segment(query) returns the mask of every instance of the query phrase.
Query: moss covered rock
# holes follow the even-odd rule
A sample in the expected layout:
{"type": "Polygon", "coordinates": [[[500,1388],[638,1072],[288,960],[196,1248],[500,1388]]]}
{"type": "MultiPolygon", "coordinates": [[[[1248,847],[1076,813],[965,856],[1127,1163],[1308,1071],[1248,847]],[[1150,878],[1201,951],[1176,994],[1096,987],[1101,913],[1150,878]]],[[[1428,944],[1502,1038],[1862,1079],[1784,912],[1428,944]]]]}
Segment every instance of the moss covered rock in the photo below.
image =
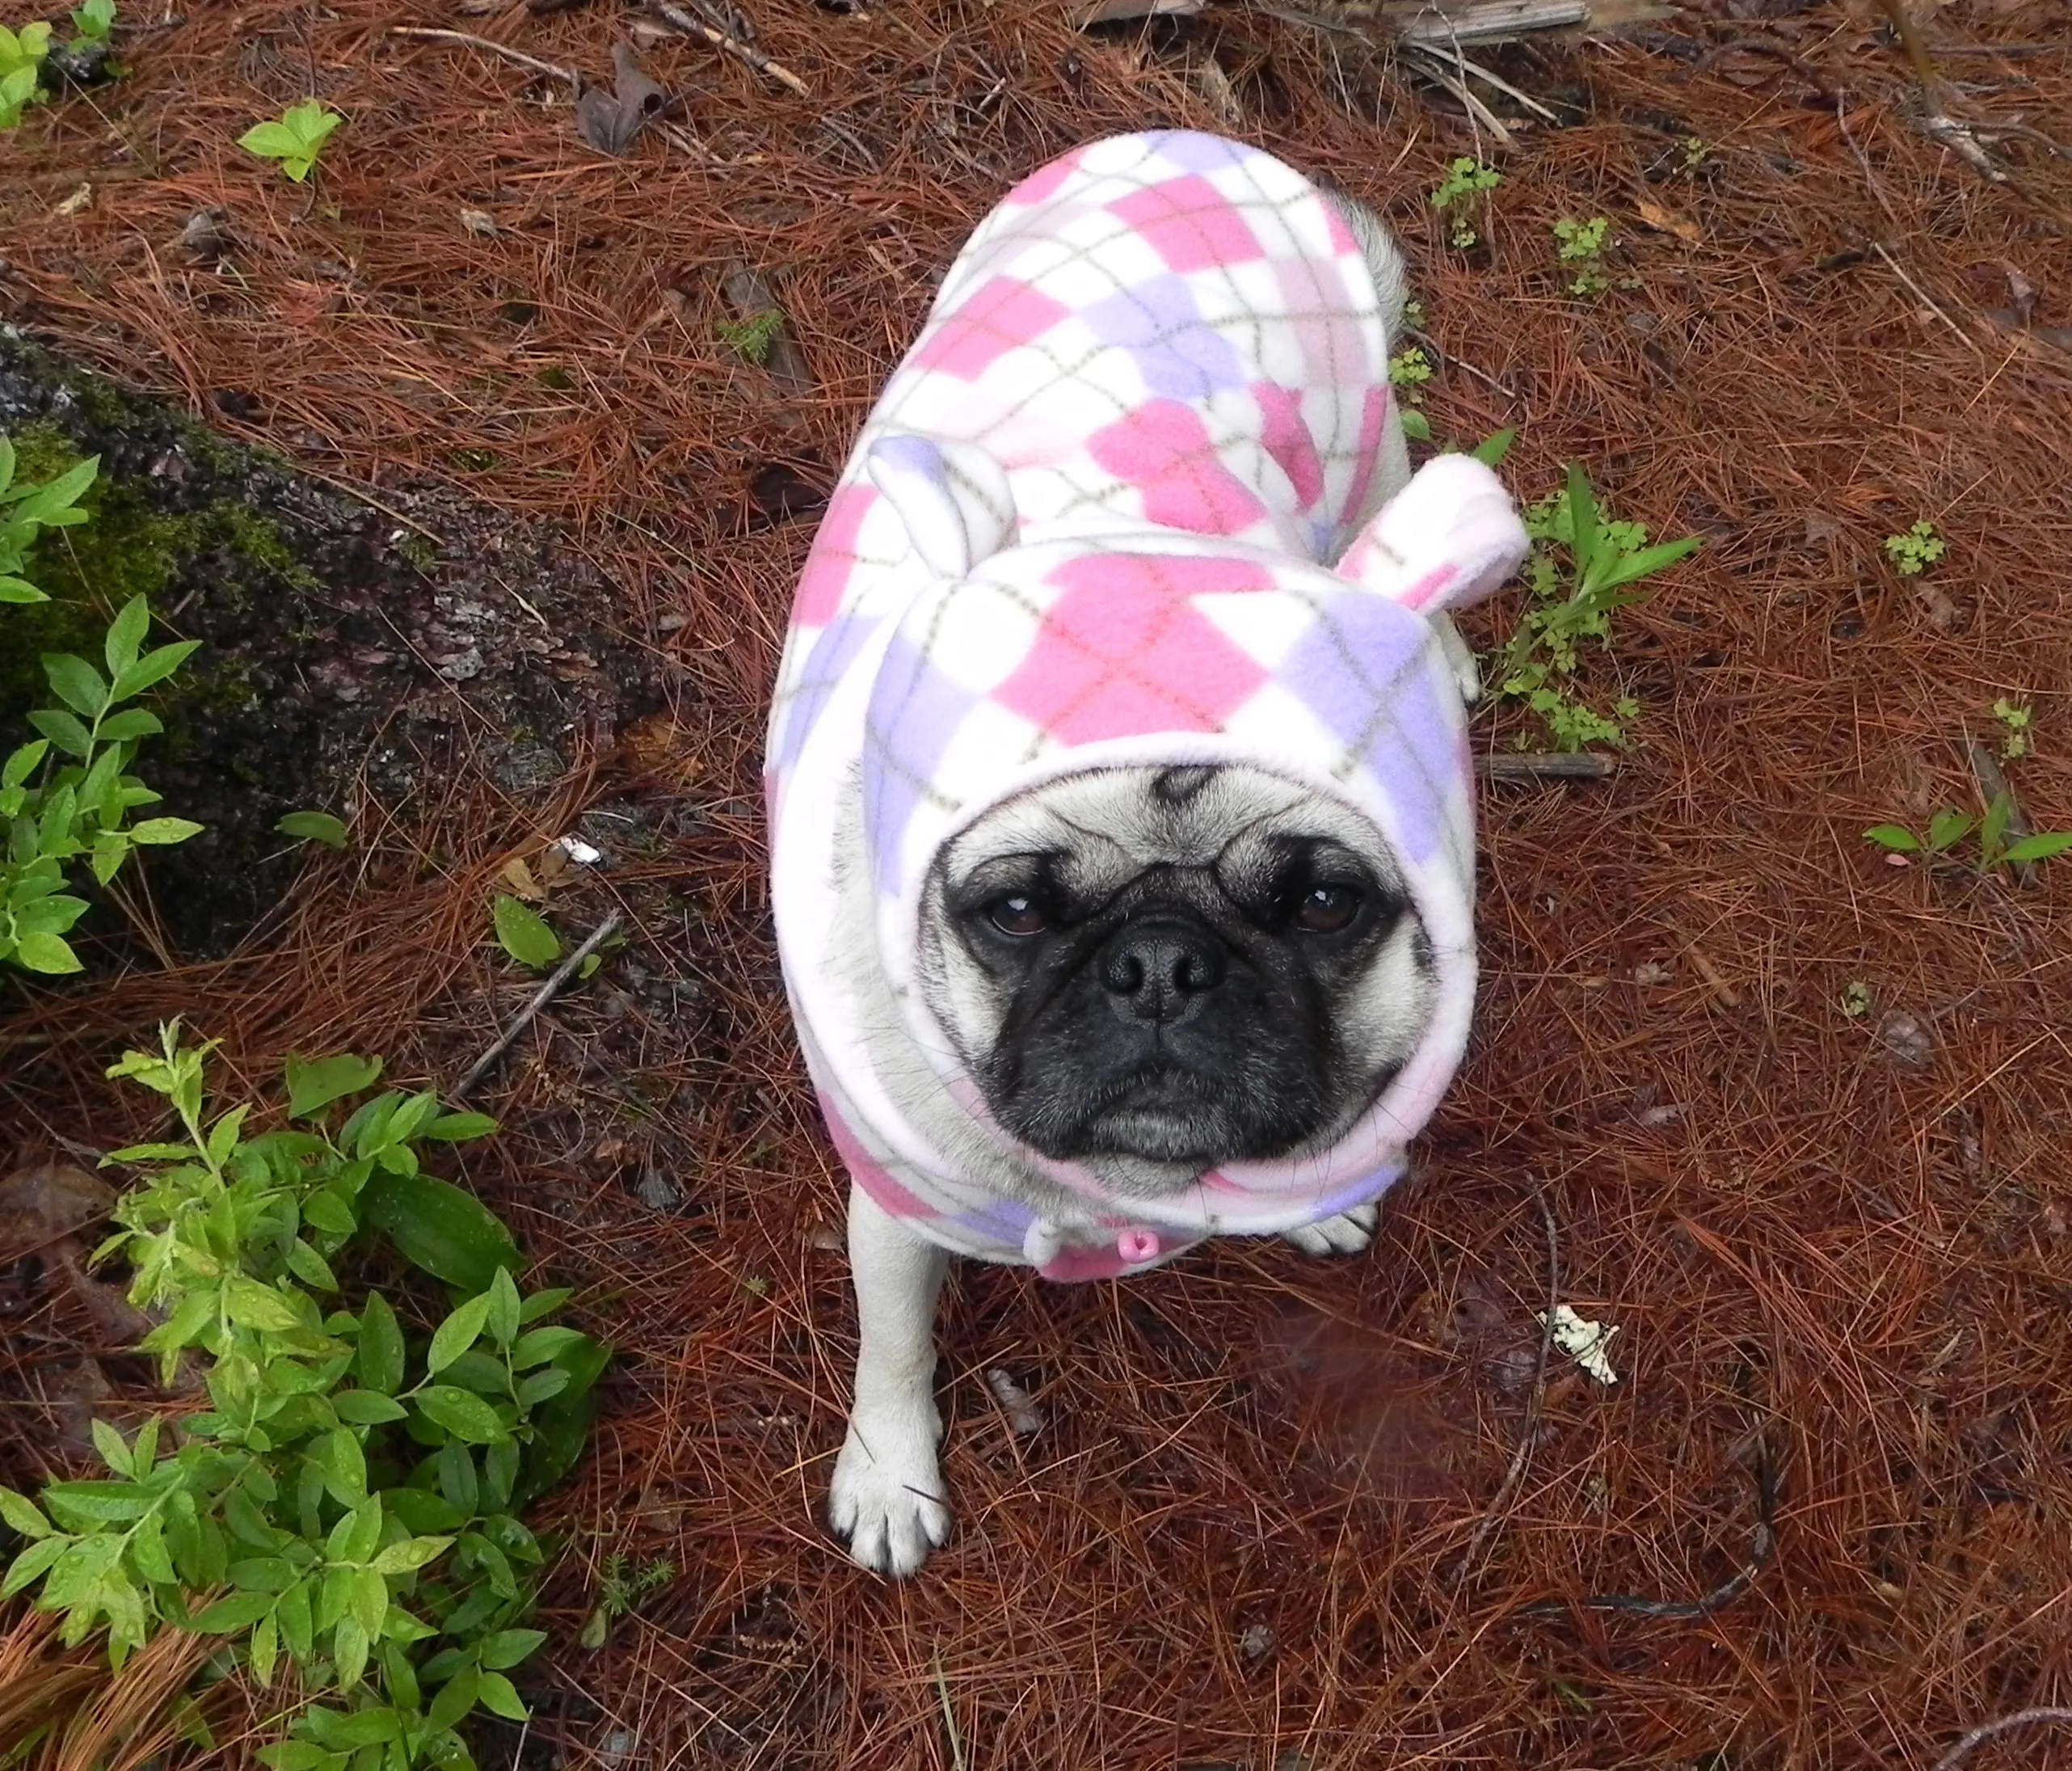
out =
{"type": "Polygon", "coordinates": [[[274,827],[284,812],[308,807],[353,819],[372,799],[411,824],[443,805],[454,783],[474,776],[522,799],[546,789],[572,764],[578,735],[597,737],[657,703],[649,651],[612,627],[616,597],[597,570],[547,533],[447,494],[382,491],[377,507],[61,361],[20,335],[0,327],[0,429],[15,443],[21,480],[44,482],[88,454],[102,458],[87,523],[40,536],[25,575],[53,597],[49,605],[0,607],[0,752],[27,736],[24,715],[48,700],[40,655],[56,651],[97,657],[107,622],[133,595],[147,595],[155,616],[153,643],[183,637],[203,643],[189,667],[153,698],[167,732],[144,743],[136,772],[164,795],[162,811],[202,822],[203,835],[147,858],[152,901],[178,954],[214,957],[238,943],[290,887],[298,857],[274,827]]]}

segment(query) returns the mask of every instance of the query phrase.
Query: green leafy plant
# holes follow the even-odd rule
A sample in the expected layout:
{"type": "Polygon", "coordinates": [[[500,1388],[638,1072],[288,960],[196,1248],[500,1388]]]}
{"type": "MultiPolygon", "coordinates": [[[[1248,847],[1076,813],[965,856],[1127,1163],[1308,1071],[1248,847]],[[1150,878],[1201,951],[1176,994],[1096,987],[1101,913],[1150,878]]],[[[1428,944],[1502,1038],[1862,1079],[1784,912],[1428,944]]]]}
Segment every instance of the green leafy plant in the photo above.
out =
{"type": "Polygon", "coordinates": [[[110,42],[117,9],[114,0],[82,0],[82,3],[69,15],[74,30],[76,42],[104,44],[110,42]]]}
{"type": "Polygon", "coordinates": [[[18,127],[26,106],[38,96],[42,62],[48,53],[52,32],[49,23],[36,20],[13,29],[0,25],[0,131],[18,127]]]}
{"type": "Polygon", "coordinates": [[[1992,706],[1991,713],[2004,730],[2001,753],[2005,760],[2018,760],[2030,754],[2032,746],[2032,712],[2027,706],[2003,698],[1997,698],[1992,706]]]}
{"type": "Polygon", "coordinates": [[[315,810],[299,810],[284,815],[274,826],[280,833],[300,840],[313,841],[335,849],[343,850],[350,839],[347,826],[333,814],[315,810]]]}
{"type": "Polygon", "coordinates": [[[1695,174],[1707,165],[1710,158],[1709,146],[1704,138],[1696,135],[1687,135],[1681,138],[1678,144],[1681,157],[1681,168],[1686,174],[1695,174]]]}
{"type": "MultiPolygon", "coordinates": [[[[190,820],[166,816],[128,822],[130,812],[162,797],[129,771],[140,740],[162,732],[161,720],[146,708],[125,705],[173,675],[196,648],[197,642],[176,642],[145,650],[151,619],[147,601],[139,595],[125,605],[109,627],[102,647],[106,672],[74,654],[45,654],[40,662],[57,705],[31,711],[27,719],[40,736],[12,750],[0,765],[0,959],[44,975],[76,972],[82,965],[65,937],[90,906],[65,890],[71,865],[83,857],[95,882],[106,887],[137,846],[179,843],[202,828],[190,820]]],[[[42,529],[70,526],[87,520],[79,501],[97,477],[98,458],[86,459],[48,484],[15,485],[13,448],[0,437],[0,603],[29,604],[48,599],[23,576],[29,549],[42,529]]]]}
{"type": "Polygon", "coordinates": [[[1939,534],[1931,521],[1923,519],[1915,521],[1908,530],[1885,538],[1882,545],[1895,571],[1901,576],[1918,576],[1944,556],[1947,544],[1939,534]]]}
{"type": "Polygon", "coordinates": [[[30,1541],[0,1582],[0,1595],[35,1588],[38,1609],[63,1614],[59,1637],[68,1646],[104,1627],[114,1665],[168,1627],[224,1638],[219,1660],[288,1698],[288,1737],[259,1752],[274,1771],[386,1771],[471,1763],[454,1729],[478,1706],[516,1719],[526,1712],[507,1674],[545,1638],[520,1624],[544,1550],[517,1514],[571,1467],[587,1434],[591,1391],[609,1349],[579,1330],[546,1322],[568,1293],[518,1290],[519,1254],[501,1222],[470,1194],[422,1171],[422,1148],[486,1136],[495,1123],[476,1113],[444,1113],[434,1093],[373,1090],[381,1062],[347,1055],[288,1062],[285,1124],[253,1134],[246,1104],[212,1115],[203,1091],[207,1046],[186,1045],[176,1022],[162,1028],[158,1052],[130,1051],[110,1070],[165,1097],[183,1136],[113,1153],[142,1177],[116,1208],[119,1229],[95,1257],[124,1256],[133,1269],[131,1301],[162,1318],[141,1343],[169,1380],[184,1362],[203,1367],[209,1407],[171,1422],[148,1421],[131,1441],[99,1421],[92,1428],[108,1478],[51,1484],[36,1502],[0,1490],[0,1516],[30,1541]],[[379,1227],[404,1258],[453,1288],[453,1305],[423,1337],[377,1290],[345,1309],[335,1264],[366,1224],[379,1227]]]}
{"type": "Polygon", "coordinates": [[[276,162],[286,176],[297,183],[304,181],[318,161],[329,136],[345,120],[341,115],[313,99],[287,108],[277,120],[256,124],[238,139],[238,145],[256,157],[276,162]]]}
{"type": "Polygon", "coordinates": [[[1612,287],[1614,280],[1603,258],[1610,243],[1608,219],[1596,216],[1583,221],[1564,218],[1552,224],[1560,262],[1576,272],[1567,286],[1569,294],[1584,297],[1595,297],[1612,287]]]}
{"type": "Polygon", "coordinates": [[[1859,1018],[1868,1013],[1872,1001],[1871,990],[1866,982],[1859,980],[1851,981],[1845,987],[1840,997],[1840,1007],[1845,1016],[1852,1019],[1859,1018]]]}
{"type": "Polygon", "coordinates": [[[1390,358],[1388,367],[1388,381],[1398,394],[1398,414],[1404,434],[1413,441],[1429,441],[1433,436],[1429,420],[1421,409],[1422,386],[1432,379],[1434,369],[1422,349],[1413,345],[1400,351],[1390,358]]]}
{"type": "Polygon", "coordinates": [[[630,1613],[646,1598],[676,1579],[675,1563],[663,1558],[634,1566],[623,1553],[614,1551],[607,1556],[600,1571],[597,1602],[586,1621],[578,1640],[580,1647],[594,1651],[605,1645],[612,1621],[630,1613]]]}
{"type": "Polygon", "coordinates": [[[1487,193],[1501,183],[1501,173],[1472,157],[1463,156],[1452,159],[1446,173],[1429,194],[1428,201],[1445,218],[1450,243],[1463,250],[1478,244],[1480,237],[1476,221],[1487,193]]]}
{"type": "Polygon", "coordinates": [[[1631,697],[1618,697],[1607,714],[1580,696],[1574,685],[1584,640],[1609,648],[1611,618],[1619,608],[1644,600],[1652,592],[1632,587],[1692,554],[1700,544],[1695,537],[1650,546],[1642,525],[1613,520],[1600,510],[1584,470],[1571,463],[1563,491],[1528,508],[1523,521],[1534,544],[1523,571],[1532,600],[1500,660],[1498,696],[1521,700],[1539,715],[1556,749],[1574,752],[1594,743],[1624,744],[1623,723],[1639,711],[1631,697]]]}
{"type": "Polygon", "coordinates": [[[721,342],[740,359],[758,368],[766,365],[785,325],[785,317],[780,310],[771,308],[760,310],[739,321],[722,323],[718,329],[721,342]]]}
{"type": "Polygon", "coordinates": [[[2047,861],[2072,849],[2072,832],[2039,832],[2007,840],[2014,812],[2012,802],[2006,794],[1995,795],[1982,817],[1976,820],[1956,808],[1944,808],[1934,814],[1925,833],[1918,834],[1905,826],[1890,823],[1873,827],[1863,833],[1866,841],[1893,854],[1923,854],[1931,858],[1948,854],[1968,837],[1976,833],[1978,871],[1984,875],[1997,867],[2018,867],[2047,861]]]}

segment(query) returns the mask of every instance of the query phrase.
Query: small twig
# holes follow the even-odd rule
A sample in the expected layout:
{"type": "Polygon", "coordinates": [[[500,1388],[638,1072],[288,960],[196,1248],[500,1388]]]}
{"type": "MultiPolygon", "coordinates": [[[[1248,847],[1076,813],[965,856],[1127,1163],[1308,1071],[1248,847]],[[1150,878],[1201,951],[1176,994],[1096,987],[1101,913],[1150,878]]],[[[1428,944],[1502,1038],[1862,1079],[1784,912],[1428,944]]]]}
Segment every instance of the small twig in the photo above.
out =
{"type": "Polygon", "coordinates": [[[1694,1601],[1651,1600],[1624,1594],[1598,1594],[1573,1600],[1552,1600],[1518,1607],[1514,1616],[1558,1616],[1573,1609],[1609,1611],[1671,1621],[1694,1621],[1713,1615],[1742,1596],[1761,1574],[1774,1554],[1778,1542],[1774,1520],[1779,1494],[1779,1473],[1766,1429],[1758,1428],[1754,1447],[1758,1513],[1747,1561],[1725,1581],[1694,1601]]]}
{"type": "Polygon", "coordinates": [[[1741,1002],[1739,993],[1730,985],[1704,951],[1695,943],[1687,943],[1685,950],[1696,971],[1722,1006],[1730,1010],[1737,1009],[1741,1002]]]}
{"type": "Polygon", "coordinates": [[[614,909],[581,944],[568,954],[494,1043],[474,1063],[448,1097],[458,1103],[505,1052],[529,1024],[560,991],[580,966],[620,926],[623,913],[614,909]]]}
{"type": "Polygon", "coordinates": [[[1460,369],[1515,403],[1520,398],[1516,390],[1492,374],[1457,355],[1447,352],[1424,331],[1413,328],[1405,328],[1406,335],[1432,353],[1441,367],[1450,365],[1460,369]]]}
{"type": "Polygon", "coordinates": [[[1967,347],[1976,353],[1983,354],[1977,343],[1915,282],[1882,242],[1873,240],[1871,243],[1873,251],[1910,291],[1967,347]]]}
{"type": "Polygon", "coordinates": [[[1456,1586],[1471,1574],[1480,1554],[1503,1518],[1527,1469],[1535,1440],[1544,1400],[1547,1377],[1560,1301],[1560,1279],[1558,1229],[1543,1181],[1533,1195],[1543,1217],[1546,1241],[1548,1292],[1532,1388],[1508,1473],[1449,1579],[1456,1586]]]}
{"type": "MultiPolygon", "coordinates": [[[[1510,97],[1548,122],[1558,124],[1560,119],[1556,112],[1488,70],[1460,53],[1456,43],[1451,59],[1455,67],[1465,75],[1472,74],[1497,91],[1510,97]]],[[[1426,54],[1439,53],[1435,46],[1417,39],[1403,39],[1400,47],[1426,54]]]]}
{"type": "Polygon", "coordinates": [[[390,35],[448,42],[477,48],[579,87],[582,78],[577,71],[552,64],[506,45],[481,36],[449,29],[420,27],[393,26],[388,28],[390,35]]]}
{"type": "Polygon", "coordinates": [[[695,37],[736,57],[754,71],[779,82],[802,99],[811,96],[808,83],[757,48],[743,42],[667,0],[659,0],[655,11],[668,25],[684,35],[695,37]]]}
{"type": "Polygon", "coordinates": [[[1594,753],[1503,753],[1478,756],[1476,759],[1476,773],[1482,779],[1501,782],[1521,782],[1548,779],[1601,780],[1611,777],[1616,767],[1615,758],[1594,753]]]}
{"type": "Polygon", "coordinates": [[[1932,1768],[1932,1771],[1952,1771],[1976,1745],[2019,1727],[2036,1723],[2072,1723],[2072,1708],[2057,1706],[2038,1706],[2013,1713],[1975,1727],[1962,1735],[1932,1768]]]}

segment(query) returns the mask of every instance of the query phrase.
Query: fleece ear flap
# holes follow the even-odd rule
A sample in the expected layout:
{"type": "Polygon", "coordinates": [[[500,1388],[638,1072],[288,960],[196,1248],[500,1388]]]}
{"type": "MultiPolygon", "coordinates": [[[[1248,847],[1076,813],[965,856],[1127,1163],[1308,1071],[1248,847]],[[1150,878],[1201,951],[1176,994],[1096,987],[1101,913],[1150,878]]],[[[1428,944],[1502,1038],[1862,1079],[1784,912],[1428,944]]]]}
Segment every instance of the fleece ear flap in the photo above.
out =
{"type": "Polygon", "coordinates": [[[1529,552],[1530,542],[1508,491],[1490,469],[1465,454],[1447,454],[1429,462],[1359,533],[1335,569],[1338,574],[1423,614],[1469,606],[1491,594],[1517,570],[1529,552]]]}
{"type": "Polygon", "coordinates": [[[1004,470],[988,453],[972,444],[895,432],[878,438],[867,449],[866,465],[870,480],[898,514],[916,550],[931,572],[950,582],[962,581],[983,560],[1001,549],[1017,525],[1012,493],[1004,470]]]}

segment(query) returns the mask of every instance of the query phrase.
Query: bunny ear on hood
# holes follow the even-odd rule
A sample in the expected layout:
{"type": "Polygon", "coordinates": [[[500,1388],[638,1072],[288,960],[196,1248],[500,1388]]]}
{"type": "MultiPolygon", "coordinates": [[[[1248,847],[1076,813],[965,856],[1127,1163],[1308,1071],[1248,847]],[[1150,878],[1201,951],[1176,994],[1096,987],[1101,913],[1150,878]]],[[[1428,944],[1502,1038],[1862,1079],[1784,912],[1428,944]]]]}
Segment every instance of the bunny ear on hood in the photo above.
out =
{"type": "Polygon", "coordinates": [[[1510,496],[1493,470],[1469,455],[1448,453],[1430,461],[1361,530],[1337,563],[1336,572],[1411,609],[1428,614],[1472,605],[1489,596],[1520,567],[1531,543],[1510,496]]]}

